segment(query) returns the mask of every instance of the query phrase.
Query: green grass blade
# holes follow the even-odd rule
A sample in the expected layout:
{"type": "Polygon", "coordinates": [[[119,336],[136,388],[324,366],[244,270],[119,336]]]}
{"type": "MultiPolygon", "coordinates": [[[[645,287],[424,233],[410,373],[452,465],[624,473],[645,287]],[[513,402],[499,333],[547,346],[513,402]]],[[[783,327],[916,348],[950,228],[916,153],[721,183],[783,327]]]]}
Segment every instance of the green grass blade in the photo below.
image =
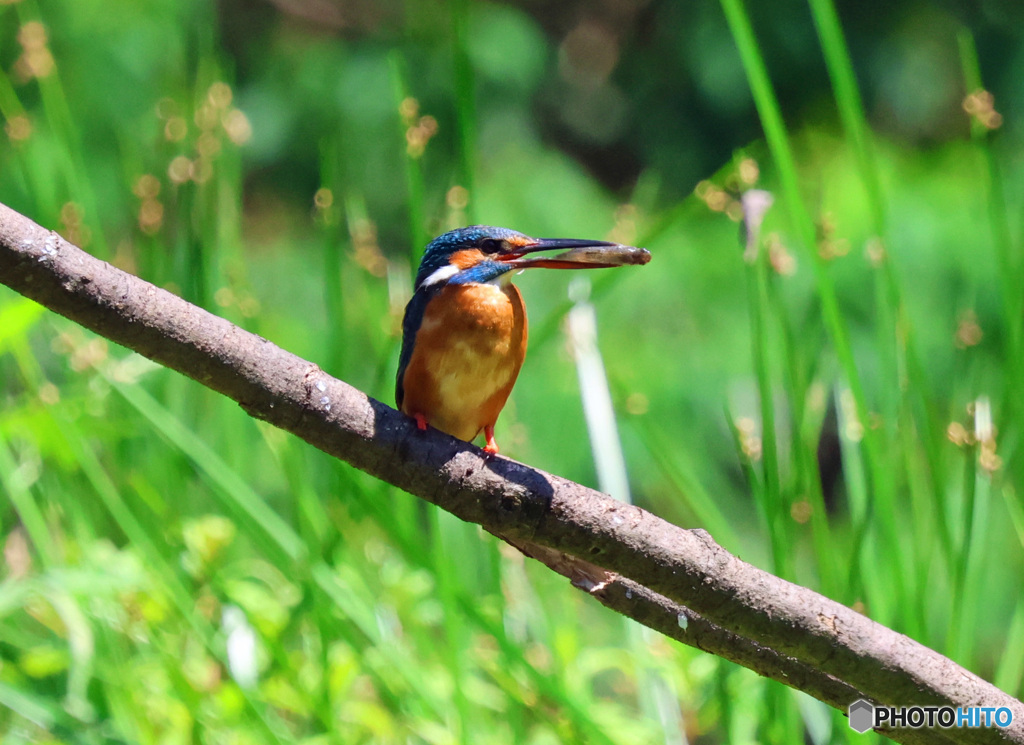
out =
{"type": "Polygon", "coordinates": [[[52,549],[56,545],[42,510],[38,504],[30,489],[24,482],[24,474],[3,436],[3,430],[0,428],[0,483],[6,496],[14,507],[31,543],[44,567],[51,567],[57,565],[57,558],[52,549]]]}
{"type": "Polygon", "coordinates": [[[471,7],[468,0],[455,0],[450,4],[451,14],[452,49],[454,69],[454,86],[458,135],[457,141],[458,149],[457,155],[459,184],[467,189],[469,197],[465,212],[468,225],[476,223],[476,202],[478,195],[476,190],[477,154],[476,107],[474,90],[475,78],[468,51],[469,17],[471,7]]]}
{"type": "Polygon", "coordinates": [[[258,541],[269,554],[287,562],[298,562],[305,558],[306,550],[301,538],[266,504],[240,475],[229,467],[219,455],[139,385],[121,383],[108,379],[114,389],[161,433],[175,447],[187,456],[217,488],[215,492],[223,497],[223,504],[259,537],[258,541]]]}
{"type": "Polygon", "coordinates": [[[753,262],[746,263],[748,304],[754,372],[757,383],[761,424],[761,450],[760,461],[763,489],[754,491],[772,548],[773,572],[784,578],[793,579],[791,561],[788,511],[783,501],[779,468],[774,385],[769,361],[773,344],[768,334],[766,319],[771,312],[768,301],[768,265],[765,251],[758,251],[753,262]]]}
{"type": "Polygon", "coordinates": [[[896,515],[896,483],[883,455],[891,448],[884,440],[884,432],[866,426],[871,419],[870,410],[845,320],[840,309],[834,283],[817,248],[816,226],[801,192],[797,167],[779,105],[749,18],[741,0],[720,0],[730,31],[737,46],[780,181],[784,207],[790,214],[793,227],[810,259],[823,320],[852,398],[853,408],[863,435],[851,446],[864,451],[864,462],[871,482],[866,494],[870,500],[869,515],[883,515],[875,524],[882,533],[896,571],[892,573],[894,592],[899,597],[905,596],[903,575],[909,574],[907,551],[900,540],[896,521],[887,517],[896,515]]]}

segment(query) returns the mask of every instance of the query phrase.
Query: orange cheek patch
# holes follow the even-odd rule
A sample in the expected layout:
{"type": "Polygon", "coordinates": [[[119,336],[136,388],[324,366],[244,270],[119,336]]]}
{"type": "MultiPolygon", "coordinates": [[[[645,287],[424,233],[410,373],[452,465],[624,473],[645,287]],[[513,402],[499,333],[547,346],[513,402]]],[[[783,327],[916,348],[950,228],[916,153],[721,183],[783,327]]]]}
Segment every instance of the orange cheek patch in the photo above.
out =
{"type": "Polygon", "coordinates": [[[456,266],[460,271],[468,269],[480,263],[485,258],[483,253],[478,249],[463,249],[453,253],[450,258],[450,263],[456,266]]]}

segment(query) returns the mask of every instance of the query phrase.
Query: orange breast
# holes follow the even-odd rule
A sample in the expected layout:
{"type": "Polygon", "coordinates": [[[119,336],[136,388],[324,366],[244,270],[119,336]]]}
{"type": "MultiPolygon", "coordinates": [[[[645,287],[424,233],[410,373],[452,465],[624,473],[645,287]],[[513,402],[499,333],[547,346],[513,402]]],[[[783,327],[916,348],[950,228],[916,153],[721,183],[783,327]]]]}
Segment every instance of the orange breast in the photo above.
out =
{"type": "Polygon", "coordinates": [[[405,392],[402,409],[408,415],[422,414],[433,427],[464,440],[472,440],[486,426],[493,425],[505,404],[521,368],[527,345],[527,321],[520,293],[514,285],[466,284],[446,286],[428,305],[416,337],[414,350],[403,380],[405,392]]]}

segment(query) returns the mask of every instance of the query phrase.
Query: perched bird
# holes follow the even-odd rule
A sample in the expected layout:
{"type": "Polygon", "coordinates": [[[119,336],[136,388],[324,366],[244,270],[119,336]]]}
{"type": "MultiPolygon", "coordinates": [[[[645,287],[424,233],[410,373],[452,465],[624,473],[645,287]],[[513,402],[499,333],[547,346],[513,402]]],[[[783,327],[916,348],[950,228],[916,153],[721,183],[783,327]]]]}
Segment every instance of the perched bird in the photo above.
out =
{"type": "Polygon", "coordinates": [[[493,427],[508,398],[523,363],[527,346],[527,318],[522,296],[510,280],[513,272],[527,268],[596,268],[648,263],[651,254],[644,249],[600,241],[569,239],[536,239],[509,229],[487,226],[472,226],[447,232],[428,243],[417,273],[413,295],[406,308],[403,323],[403,341],[396,383],[397,407],[413,418],[422,431],[430,425],[457,438],[470,441],[483,431],[488,453],[498,453],[493,427]],[[527,257],[535,252],[560,249],[564,252],[553,257],[527,257]]]}

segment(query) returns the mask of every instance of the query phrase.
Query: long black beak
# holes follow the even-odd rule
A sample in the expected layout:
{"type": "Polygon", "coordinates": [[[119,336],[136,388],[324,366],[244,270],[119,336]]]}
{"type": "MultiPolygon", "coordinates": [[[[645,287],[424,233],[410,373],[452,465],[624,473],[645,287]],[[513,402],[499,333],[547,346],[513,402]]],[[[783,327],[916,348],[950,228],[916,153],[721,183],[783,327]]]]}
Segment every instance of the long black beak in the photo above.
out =
{"type": "Polygon", "coordinates": [[[498,260],[518,268],[543,268],[566,269],[607,268],[628,265],[641,265],[649,262],[652,254],[646,249],[609,242],[580,239],[539,239],[536,243],[521,247],[517,247],[512,251],[501,256],[498,260]],[[563,253],[550,257],[537,257],[523,258],[526,254],[561,249],[563,253]]]}

